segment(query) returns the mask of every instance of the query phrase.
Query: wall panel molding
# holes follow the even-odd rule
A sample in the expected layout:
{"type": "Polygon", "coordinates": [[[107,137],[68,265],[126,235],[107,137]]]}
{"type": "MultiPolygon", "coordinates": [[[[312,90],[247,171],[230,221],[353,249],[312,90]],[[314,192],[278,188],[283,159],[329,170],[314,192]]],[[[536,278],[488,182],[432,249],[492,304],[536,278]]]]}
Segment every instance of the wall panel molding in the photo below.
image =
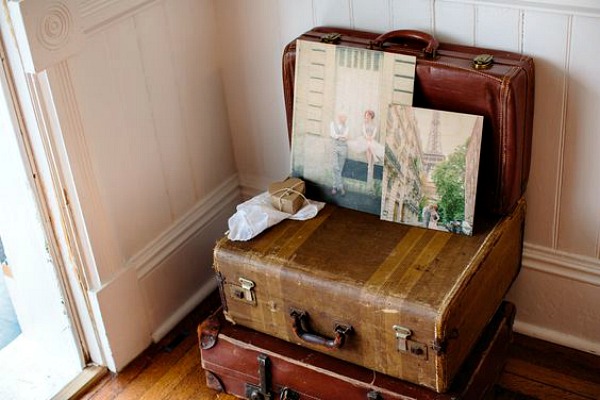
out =
{"type": "Polygon", "coordinates": [[[82,120],[68,64],[63,61],[37,77],[43,96],[45,121],[57,145],[57,150],[65,165],[69,165],[69,172],[72,176],[66,189],[71,199],[70,208],[80,206],[80,209],[73,209],[81,240],[87,242],[82,246],[88,264],[86,270],[91,288],[97,287],[117,271],[121,264],[119,244],[115,242],[115,237],[97,182],[96,174],[88,148],[82,120]],[[96,221],[93,225],[86,224],[85,220],[96,221]],[[93,248],[93,254],[88,250],[93,248]]]}
{"type": "Polygon", "coordinates": [[[10,5],[11,15],[19,47],[28,51],[21,50],[21,54],[30,53],[30,58],[26,57],[26,67],[29,72],[40,72],[78,52],[82,48],[84,41],[79,10],[76,0],[28,0],[17,3],[17,6],[10,5]]]}
{"type": "Polygon", "coordinates": [[[62,61],[79,52],[83,47],[88,36],[96,33],[125,18],[131,17],[142,10],[162,0],[28,0],[9,4],[12,20],[19,45],[23,49],[28,49],[22,52],[28,72],[40,72],[62,61]]]}
{"type": "Polygon", "coordinates": [[[153,271],[170,256],[185,244],[190,238],[207,225],[223,211],[223,207],[227,206],[240,198],[239,181],[237,174],[232,176],[215,189],[163,232],[132,257],[127,264],[127,268],[133,268],[138,271],[138,278],[142,279],[153,271]]]}
{"type": "Polygon", "coordinates": [[[131,16],[161,0],[79,0],[79,4],[83,31],[87,34],[93,34],[105,28],[115,22],[131,16]]]}
{"type": "Polygon", "coordinates": [[[523,267],[568,279],[574,281],[590,284],[596,286],[600,286],[600,259],[596,259],[551,249],[525,242],[523,254],[523,267]]]}

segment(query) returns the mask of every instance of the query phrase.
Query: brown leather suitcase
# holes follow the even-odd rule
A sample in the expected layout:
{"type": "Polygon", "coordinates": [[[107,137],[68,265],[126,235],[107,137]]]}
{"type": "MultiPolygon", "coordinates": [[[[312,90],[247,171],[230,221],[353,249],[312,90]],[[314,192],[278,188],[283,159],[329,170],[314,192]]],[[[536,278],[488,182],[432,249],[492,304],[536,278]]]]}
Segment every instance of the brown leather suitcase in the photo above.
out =
{"type": "Polygon", "coordinates": [[[237,242],[222,238],[215,247],[214,263],[226,316],[230,321],[374,370],[442,392],[446,390],[486,325],[490,320],[517,274],[520,266],[525,202],[521,199],[514,211],[505,217],[481,219],[472,237],[383,221],[374,215],[328,205],[313,219],[306,221],[285,221],[247,242],[237,242]]]}
{"type": "Polygon", "coordinates": [[[448,393],[443,394],[360,367],[333,358],[329,356],[296,346],[243,327],[226,322],[219,312],[199,326],[198,332],[201,350],[202,366],[205,370],[208,386],[219,391],[250,399],[255,399],[388,400],[407,400],[412,399],[429,400],[482,399],[492,388],[503,367],[512,332],[512,326],[515,310],[513,305],[505,302],[501,306],[494,318],[486,328],[481,338],[458,375],[448,393]]]}
{"type": "MultiPolygon", "coordinates": [[[[350,47],[368,48],[390,52],[417,55],[416,74],[413,101],[413,106],[484,116],[483,136],[477,200],[477,212],[493,212],[502,216],[511,211],[525,191],[530,167],[533,114],[534,79],[534,66],[532,58],[517,53],[442,43],[426,33],[415,31],[395,31],[380,35],[373,33],[337,28],[320,27],[305,33],[298,38],[309,41],[324,41],[350,47]],[[476,57],[483,54],[493,55],[493,61],[489,62],[489,58],[476,57]]],[[[289,133],[291,134],[294,96],[294,75],[296,55],[296,41],[286,47],[283,57],[283,80],[289,133]]],[[[318,199],[318,191],[307,188],[310,197],[318,199]]]]}

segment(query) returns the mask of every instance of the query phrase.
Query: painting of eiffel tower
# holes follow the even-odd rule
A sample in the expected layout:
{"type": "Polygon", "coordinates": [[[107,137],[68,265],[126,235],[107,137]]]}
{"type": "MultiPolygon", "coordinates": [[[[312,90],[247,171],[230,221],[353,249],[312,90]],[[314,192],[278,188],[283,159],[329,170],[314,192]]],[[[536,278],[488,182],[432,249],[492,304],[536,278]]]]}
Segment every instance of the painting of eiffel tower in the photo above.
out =
{"type": "Polygon", "coordinates": [[[388,112],[382,190],[381,219],[420,226],[426,228],[470,235],[472,232],[483,121],[483,117],[396,105],[391,105],[388,112]]]}
{"type": "Polygon", "coordinates": [[[443,154],[440,134],[440,111],[433,111],[430,129],[429,128],[428,142],[426,150],[423,154],[423,166],[425,177],[424,176],[423,189],[424,194],[431,202],[439,201],[439,197],[436,190],[432,177],[433,172],[437,166],[446,159],[445,155],[443,154]]]}

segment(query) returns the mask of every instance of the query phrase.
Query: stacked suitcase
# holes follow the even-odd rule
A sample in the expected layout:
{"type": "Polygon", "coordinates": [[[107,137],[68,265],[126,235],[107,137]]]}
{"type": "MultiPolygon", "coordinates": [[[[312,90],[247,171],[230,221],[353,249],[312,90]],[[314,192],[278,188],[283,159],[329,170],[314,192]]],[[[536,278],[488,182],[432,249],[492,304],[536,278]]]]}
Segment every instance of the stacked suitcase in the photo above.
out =
{"type": "MultiPolygon", "coordinates": [[[[223,316],[210,319],[199,330],[203,364],[210,385],[238,396],[255,399],[283,398],[320,399],[481,398],[499,372],[511,330],[514,307],[501,301],[519,272],[525,211],[524,192],[529,171],[533,107],[533,63],[531,58],[512,53],[438,43],[432,36],[416,31],[396,31],[380,36],[365,32],[325,28],[317,28],[301,36],[302,40],[325,41],[351,46],[417,55],[414,106],[485,116],[475,230],[471,237],[381,221],[377,216],[328,205],[311,221],[285,221],[247,242],[236,242],[223,238],[215,247],[214,262],[223,304],[223,316]]],[[[295,44],[290,43],[283,54],[283,76],[290,134],[293,108],[295,44]]]]}

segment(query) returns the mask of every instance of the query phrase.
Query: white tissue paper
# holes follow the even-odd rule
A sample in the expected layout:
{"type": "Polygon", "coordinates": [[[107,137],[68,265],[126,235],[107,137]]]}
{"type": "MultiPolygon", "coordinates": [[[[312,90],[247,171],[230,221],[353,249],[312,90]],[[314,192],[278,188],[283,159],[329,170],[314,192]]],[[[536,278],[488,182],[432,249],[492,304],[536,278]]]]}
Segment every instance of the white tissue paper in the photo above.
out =
{"type": "Polygon", "coordinates": [[[302,208],[295,214],[290,214],[280,211],[273,207],[270,201],[270,196],[268,192],[264,192],[237,206],[235,214],[229,218],[228,223],[229,231],[227,235],[230,240],[239,241],[245,241],[249,240],[268,228],[280,222],[285,219],[302,220],[310,219],[316,216],[320,210],[324,207],[325,203],[311,200],[306,200],[302,208]]]}

